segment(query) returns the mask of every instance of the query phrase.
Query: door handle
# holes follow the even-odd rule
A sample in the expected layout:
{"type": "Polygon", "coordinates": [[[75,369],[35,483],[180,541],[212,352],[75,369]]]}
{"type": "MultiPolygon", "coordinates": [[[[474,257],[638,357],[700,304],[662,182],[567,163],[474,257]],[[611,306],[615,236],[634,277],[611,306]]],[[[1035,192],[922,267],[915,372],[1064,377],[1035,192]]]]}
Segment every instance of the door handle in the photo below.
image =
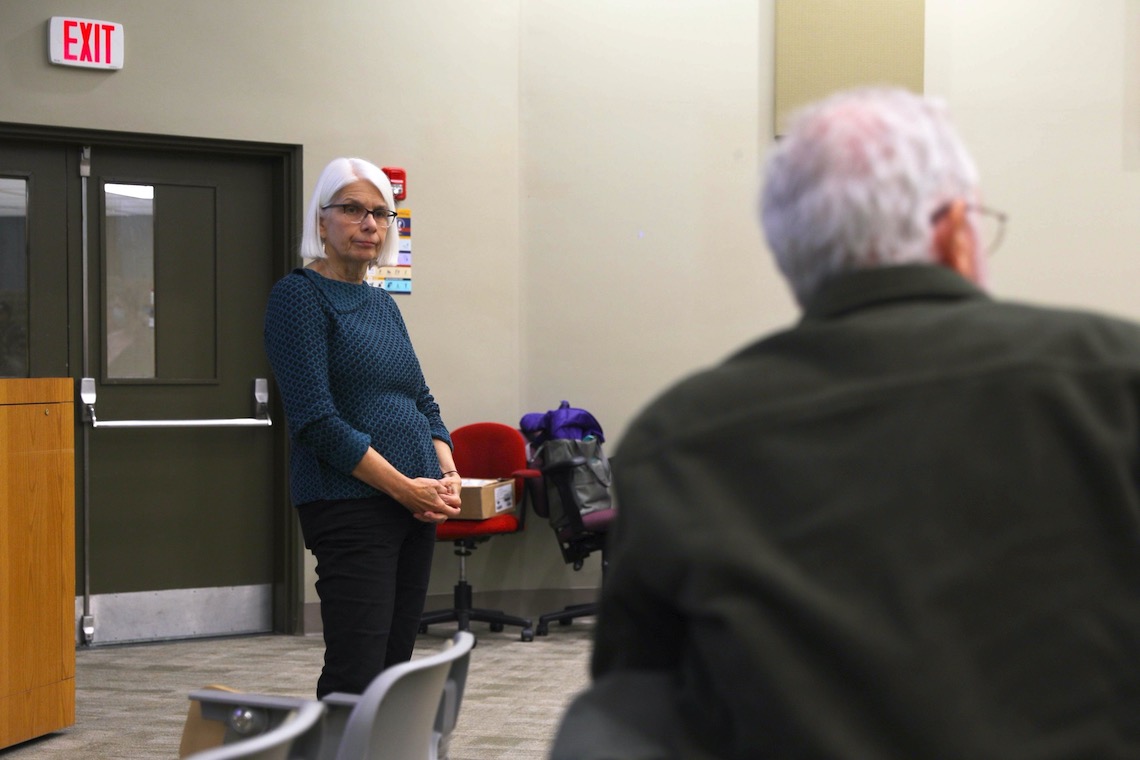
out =
{"type": "Polygon", "coordinates": [[[255,378],[253,392],[253,417],[221,419],[214,418],[173,420],[98,420],[95,412],[96,390],[94,378],[85,377],[81,379],[80,392],[84,421],[89,423],[92,428],[159,428],[244,427],[268,427],[272,425],[268,410],[268,382],[266,378],[255,378]]]}

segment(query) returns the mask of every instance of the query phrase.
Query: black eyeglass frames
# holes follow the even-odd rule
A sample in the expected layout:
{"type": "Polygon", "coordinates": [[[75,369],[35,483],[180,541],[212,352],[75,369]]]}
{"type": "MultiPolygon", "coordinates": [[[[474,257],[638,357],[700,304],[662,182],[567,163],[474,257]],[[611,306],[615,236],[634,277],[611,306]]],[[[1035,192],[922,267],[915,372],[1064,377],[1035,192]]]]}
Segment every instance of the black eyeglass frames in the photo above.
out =
{"type": "Polygon", "coordinates": [[[398,216],[397,212],[391,210],[385,207],[379,207],[370,210],[359,204],[351,203],[343,203],[339,204],[331,204],[321,207],[323,211],[336,207],[349,222],[361,224],[367,215],[371,215],[379,228],[387,228],[393,224],[398,216]]]}

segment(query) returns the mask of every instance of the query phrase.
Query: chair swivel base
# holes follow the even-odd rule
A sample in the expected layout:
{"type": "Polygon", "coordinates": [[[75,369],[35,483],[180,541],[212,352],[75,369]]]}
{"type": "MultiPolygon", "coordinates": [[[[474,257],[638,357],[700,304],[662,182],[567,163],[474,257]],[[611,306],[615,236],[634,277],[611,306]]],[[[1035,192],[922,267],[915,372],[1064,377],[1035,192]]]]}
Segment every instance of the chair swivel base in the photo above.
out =
{"type": "Polygon", "coordinates": [[[535,632],[539,636],[546,636],[549,632],[549,622],[556,621],[561,625],[570,625],[574,618],[592,616],[597,615],[597,603],[592,603],[569,605],[559,612],[549,613],[541,615],[535,632]]]}
{"type": "Polygon", "coordinates": [[[454,588],[453,600],[454,608],[438,610],[422,613],[419,631],[425,633],[429,625],[450,622],[457,622],[458,630],[470,632],[471,621],[488,623],[492,632],[501,632],[506,625],[521,627],[521,640],[525,642],[533,641],[535,633],[531,619],[509,615],[500,610],[492,610],[473,607],[471,586],[464,581],[460,581],[454,588]]]}

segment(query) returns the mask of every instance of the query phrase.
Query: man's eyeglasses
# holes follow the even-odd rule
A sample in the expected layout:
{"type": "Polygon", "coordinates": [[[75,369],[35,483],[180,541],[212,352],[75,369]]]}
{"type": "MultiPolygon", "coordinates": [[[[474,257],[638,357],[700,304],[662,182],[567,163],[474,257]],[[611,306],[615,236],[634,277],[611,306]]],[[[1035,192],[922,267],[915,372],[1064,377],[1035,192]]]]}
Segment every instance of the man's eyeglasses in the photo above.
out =
{"type": "Polygon", "coordinates": [[[369,214],[373,217],[378,228],[384,229],[392,225],[397,217],[398,213],[385,207],[379,207],[370,210],[359,204],[349,203],[324,205],[321,210],[326,210],[336,207],[347,221],[358,224],[362,223],[365,217],[369,214]]]}
{"type": "MultiPolygon", "coordinates": [[[[987,256],[991,255],[996,251],[1003,239],[1006,223],[1009,217],[1005,213],[977,204],[966,204],[966,212],[974,215],[975,223],[975,230],[987,256]]],[[[950,211],[951,203],[946,203],[934,211],[930,218],[931,224],[937,224],[950,211]]]]}

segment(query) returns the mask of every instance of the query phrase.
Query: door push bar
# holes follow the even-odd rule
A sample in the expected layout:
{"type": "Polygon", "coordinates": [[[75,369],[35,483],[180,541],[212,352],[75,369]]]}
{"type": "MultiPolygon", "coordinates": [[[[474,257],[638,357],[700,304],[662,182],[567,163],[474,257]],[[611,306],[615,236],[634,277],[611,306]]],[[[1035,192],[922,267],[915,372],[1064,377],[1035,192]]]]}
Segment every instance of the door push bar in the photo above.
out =
{"type": "Polygon", "coordinates": [[[95,413],[96,391],[94,378],[84,377],[81,381],[80,394],[83,411],[83,419],[94,428],[176,428],[199,427],[268,427],[272,425],[268,409],[268,383],[266,378],[256,378],[253,383],[254,415],[249,418],[214,419],[164,420],[98,420],[95,413]]]}

